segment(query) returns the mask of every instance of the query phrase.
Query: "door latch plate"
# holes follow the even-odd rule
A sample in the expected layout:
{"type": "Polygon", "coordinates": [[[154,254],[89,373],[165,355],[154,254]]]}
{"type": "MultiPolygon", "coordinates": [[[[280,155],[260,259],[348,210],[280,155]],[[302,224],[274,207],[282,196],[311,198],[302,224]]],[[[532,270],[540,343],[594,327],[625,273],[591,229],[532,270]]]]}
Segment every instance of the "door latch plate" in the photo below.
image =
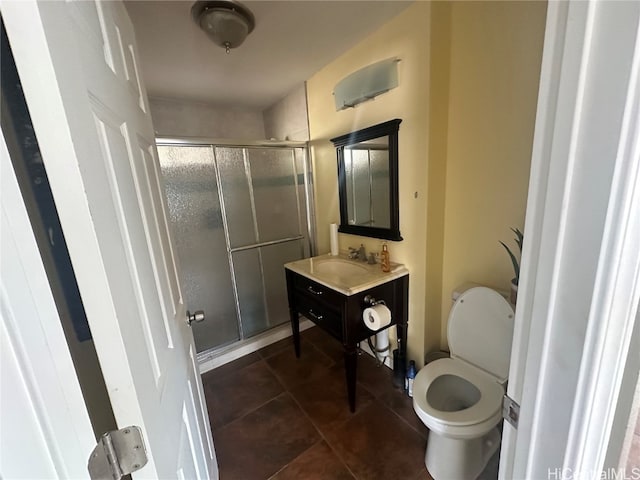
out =
{"type": "Polygon", "coordinates": [[[520,407],[518,403],[517,403],[506,394],[503,397],[503,402],[502,415],[505,420],[511,424],[514,428],[518,428],[519,415],[520,407]]]}

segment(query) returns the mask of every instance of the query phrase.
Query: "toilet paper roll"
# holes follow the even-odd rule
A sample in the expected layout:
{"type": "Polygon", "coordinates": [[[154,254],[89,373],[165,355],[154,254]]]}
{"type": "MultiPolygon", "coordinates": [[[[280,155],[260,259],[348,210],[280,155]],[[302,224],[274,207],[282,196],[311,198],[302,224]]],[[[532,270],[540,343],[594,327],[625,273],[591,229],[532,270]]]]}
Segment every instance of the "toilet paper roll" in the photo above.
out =
{"type": "Polygon", "coordinates": [[[363,312],[363,321],[368,328],[373,331],[378,330],[387,326],[391,323],[391,312],[383,303],[366,308],[363,312]]]}
{"type": "Polygon", "coordinates": [[[335,223],[330,223],[330,237],[331,255],[336,257],[339,253],[338,234],[338,225],[335,223]]]}

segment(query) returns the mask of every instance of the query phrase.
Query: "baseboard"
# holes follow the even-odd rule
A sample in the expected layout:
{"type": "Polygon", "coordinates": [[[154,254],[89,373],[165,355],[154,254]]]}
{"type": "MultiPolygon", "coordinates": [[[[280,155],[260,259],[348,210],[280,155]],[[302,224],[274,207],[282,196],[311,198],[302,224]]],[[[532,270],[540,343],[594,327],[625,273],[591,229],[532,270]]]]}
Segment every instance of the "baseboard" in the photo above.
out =
{"type": "MultiPolygon", "coordinates": [[[[284,325],[274,328],[262,334],[252,338],[238,342],[218,350],[211,352],[203,352],[197,356],[198,365],[201,374],[207,372],[227,363],[254,352],[262,348],[292,335],[290,324],[284,324],[284,325]]],[[[314,326],[312,322],[306,319],[300,319],[300,331],[303,331],[314,326]]]]}

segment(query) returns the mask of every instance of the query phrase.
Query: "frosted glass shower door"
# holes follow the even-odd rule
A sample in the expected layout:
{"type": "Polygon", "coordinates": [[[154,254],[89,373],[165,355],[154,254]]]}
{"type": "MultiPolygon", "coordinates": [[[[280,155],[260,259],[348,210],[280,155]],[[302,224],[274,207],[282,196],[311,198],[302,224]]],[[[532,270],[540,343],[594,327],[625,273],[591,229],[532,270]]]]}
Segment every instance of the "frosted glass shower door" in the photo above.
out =
{"type": "Polygon", "coordinates": [[[228,246],[240,313],[242,338],[246,338],[288,321],[288,317],[284,263],[309,256],[308,224],[304,174],[306,168],[303,148],[236,147],[216,147],[215,152],[228,234],[228,246]]]}
{"type": "Polygon", "coordinates": [[[205,311],[206,318],[203,322],[192,324],[196,347],[199,352],[230,343],[240,338],[235,300],[229,263],[212,147],[204,146],[173,145],[169,146],[158,145],[158,152],[168,203],[170,220],[173,227],[178,256],[181,265],[183,292],[187,303],[205,311]]]}
{"type": "Polygon", "coordinates": [[[198,352],[213,350],[257,334],[288,321],[288,307],[283,263],[310,256],[308,209],[306,190],[307,174],[306,149],[301,147],[247,147],[182,144],[165,144],[159,143],[158,151],[169,209],[169,215],[174,232],[183,278],[184,294],[189,304],[205,311],[206,317],[204,323],[192,324],[198,352]]]}

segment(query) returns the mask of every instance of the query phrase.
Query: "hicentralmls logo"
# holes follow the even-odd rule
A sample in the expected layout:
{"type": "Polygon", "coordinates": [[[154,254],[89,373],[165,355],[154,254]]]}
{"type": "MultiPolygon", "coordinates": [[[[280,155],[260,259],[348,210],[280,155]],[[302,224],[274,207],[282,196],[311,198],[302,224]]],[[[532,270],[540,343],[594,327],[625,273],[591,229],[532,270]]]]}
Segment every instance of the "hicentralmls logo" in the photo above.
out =
{"type": "Polygon", "coordinates": [[[596,478],[600,480],[640,480],[640,467],[633,467],[631,468],[609,468],[598,472],[588,471],[577,471],[570,468],[552,468],[548,469],[547,480],[584,480],[596,478]]]}

